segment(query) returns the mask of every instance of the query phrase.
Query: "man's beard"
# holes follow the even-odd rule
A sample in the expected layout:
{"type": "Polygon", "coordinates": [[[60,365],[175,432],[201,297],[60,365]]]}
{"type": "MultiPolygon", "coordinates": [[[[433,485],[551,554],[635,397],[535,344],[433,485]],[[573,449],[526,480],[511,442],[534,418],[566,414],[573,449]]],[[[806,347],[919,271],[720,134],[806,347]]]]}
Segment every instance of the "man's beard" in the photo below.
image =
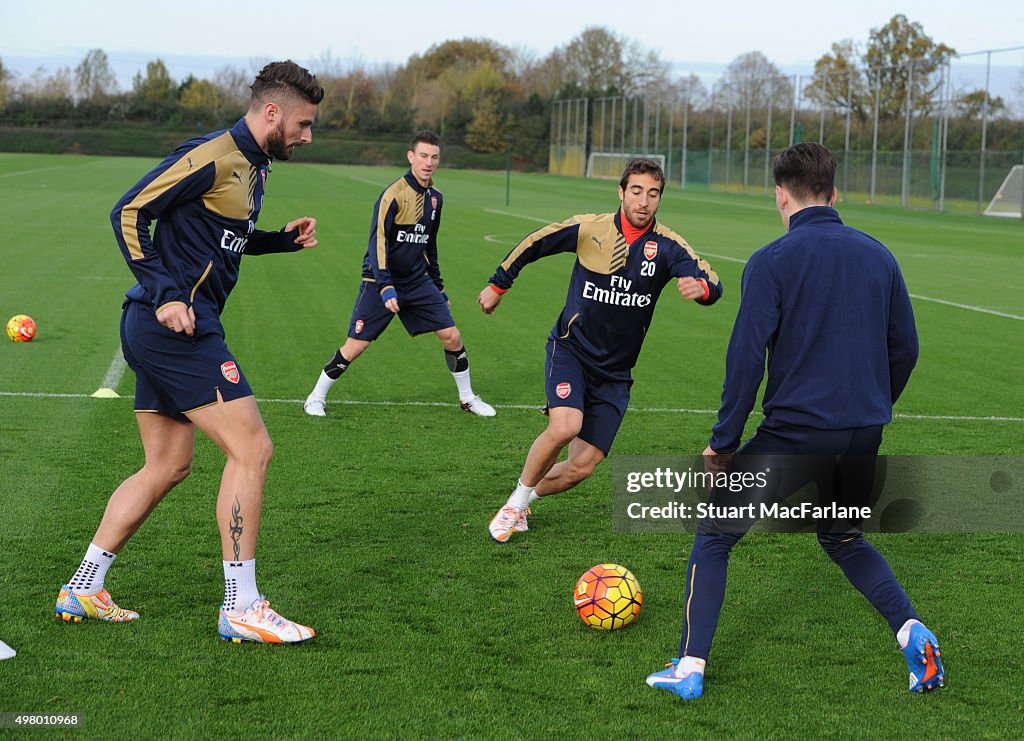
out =
{"type": "Polygon", "coordinates": [[[282,120],[267,134],[267,147],[268,153],[272,159],[285,161],[291,158],[291,148],[287,146],[284,133],[283,122],[282,120]]]}

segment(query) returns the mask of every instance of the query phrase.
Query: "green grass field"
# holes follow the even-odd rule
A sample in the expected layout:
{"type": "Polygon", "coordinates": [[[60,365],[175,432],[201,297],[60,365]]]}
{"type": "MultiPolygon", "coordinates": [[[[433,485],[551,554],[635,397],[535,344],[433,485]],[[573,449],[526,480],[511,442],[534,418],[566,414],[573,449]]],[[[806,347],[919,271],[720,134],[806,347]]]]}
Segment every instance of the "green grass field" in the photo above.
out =
{"type": "MultiPolygon", "coordinates": [[[[260,226],[273,229],[299,214],[319,217],[319,249],[247,260],[225,315],[228,341],[256,392],[276,450],[268,481],[259,554],[259,581],[282,613],[318,629],[315,642],[293,647],[226,644],[214,632],[223,585],[214,507],[222,454],[200,435],[193,474],[172,493],[122,552],[106,581],[117,601],[143,614],[132,625],[64,624],[52,615],[57,588],[73,574],[113,489],[142,463],[129,370],[117,386],[119,399],[93,399],[119,352],[118,321],[122,295],[133,281],[113,240],[107,214],[118,197],[154,163],[149,160],[0,154],[1,316],[29,313],[40,326],[36,342],[0,344],[0,637],[20,653],[0,666],[0,712],[80,713],[89,733],[115,738],[263,736],[380,738],[937,737],[1006,738],[1022,729],[1019,589],[1024,535],[875,535],[920,613],[941,640],[949,686],[936,696],[907,694],[905,667],[888,628],[807,535],[753,534],[738,546],[702,701],[687,704],[644,686],[644,677],[672,656],[678,641],[689,536],[614,534],[611,525],[609,464],[578,488],[536,506],[528,532],[502,547],[490,541],[485,526],[516,481],[526,450],[542,426],[544,340],[564,300],[571,257],[555,257],[530,266],[494,316],[481,315],[474,299],[508,248],[542,223],[618,207],[614,182],[514,174],[511,206],[505,206],[505,174],[444,170],[435,180],[446,196],[440,262],[470,357],[475,389],[500,411],[490,420],[461,414],[439,343],[432,337],[409,338],[396,324],[335,386],[326,420],[304,416],[300,403],[348,327],[373,201],[400,170],[285,163],[274,167],[260,226]],[[606,560],[628,565],[645,588],[644,612],[633,626],[610,635],[586,629],[572,609],[570,590],[584,569],[606,560]]],[[[915,302],[922,356],[882,450],[893,454],[1020,455],[1024,438],[1024,292],[1024,223],[849,205],[843,218],[885,242],[899,259],[915,302]]],[[[611,456],[689,456],[703,450],[718,404],[743,261],[781,230],[771,199],[669,190],[658,216],[712,263],[723,279],[726,296],[712,308],[693,306],[667,290],[635,373],[632,404],[611,456]]]]}

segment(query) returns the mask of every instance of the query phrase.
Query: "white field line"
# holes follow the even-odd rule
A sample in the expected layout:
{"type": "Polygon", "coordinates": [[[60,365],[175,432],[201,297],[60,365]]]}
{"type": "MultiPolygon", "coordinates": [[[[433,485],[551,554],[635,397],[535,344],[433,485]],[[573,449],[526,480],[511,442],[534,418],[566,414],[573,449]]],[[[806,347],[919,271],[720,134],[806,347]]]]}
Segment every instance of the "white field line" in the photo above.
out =
{"type": "Polygon", "coordinates": [[[120,346],[116,351],[113,359],[102,381],[98,390],[116,390],[123,376],[125,370],[127,366],[120,348],[120,346]]]}
{"type": "Polygon", "coordinates": [[[953,307],[1006,318],[1024,321],[1024,316],[1001,312],[986,308],[963,304],[916,294],[910,294],[911,298],[924,301],[932,302],[953,307]]]}
{"type": "MultiPolygon", "coordinates": [[[[895,413],[894,418],[899,419],[930,421],[960,421],[1005,422],[1024,423],[1024,417],[957,415],[930,415],[895,413]]],[[[449,408],[456,406],[451,402],[360,400],[339,400],[328,402],[328,407],[335,406],[404,407],[426,407],[449,408]]],[[[627,410],[632,413],[649,414],[674,414],[717,415],[718,409],[698,409],[630,406],[627,410]]],[[[90,394],[76,393],[21,392],[0,391],[0,397],[57,398],[91,398],[90,394]]],[[[539,404],[497,404],[496,409],[538,411],[543,407],[539,404]]],[[[257,398],[258,403],[301,405],[304,399],[257,398]]]]}
{"type": "MultiPolygon", "coordinates": [[[[912,298],[923,301],[927,301],[962,309],[1011,319],[1024,321],[1024,316],[1001,312],[982,307],[958,303],[917,294],[909,294],[912,298]]],[[[515,217],[528,220],[549,223],[555,223],[535,217],[517,213],[492,209],[483,209],[490,213],[515,217]]],[[[716,259],[745,264],[748,260],[718,254],[703,252],[698,253],[703,257],[710,257],[716,259]]]]}
{"type": "Polygon", "coordinates": [[[18,171],[0,174],[0,178],[4,178],[18,176],[50,171],[59,169],[63,169],[64,166],[50,166],[52,167],[39,168],[21,171],[18,171]]]}

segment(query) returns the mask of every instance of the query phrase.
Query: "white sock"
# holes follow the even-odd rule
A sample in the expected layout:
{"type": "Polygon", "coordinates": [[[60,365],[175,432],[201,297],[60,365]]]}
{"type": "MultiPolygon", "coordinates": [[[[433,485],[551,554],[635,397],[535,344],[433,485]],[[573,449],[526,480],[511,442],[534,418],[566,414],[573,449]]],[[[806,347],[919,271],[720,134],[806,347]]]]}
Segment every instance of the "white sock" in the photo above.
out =
{"type": "Polygon", "coordinates": [[[327,394],[338,379],[331,379],[323,370],[321,373],[313,390],[309,396],[322,401],[326,401],[327,394]]]}
{"type": "Polygon", "coordinates": [[[250,560],[237,562],[223,561],[225,584],[224,598],[222,606],[223,610],[230,613],[240,613],[245,611],[260,595],[256,585],[255,568],[255,558],[250,560]]]}
{"type": "Polygon", "coordinates": [[[451,373],[457,385],[460,401],[464,403],[472,400],[475,396],[472,389],[469,370],[451,373]]]}
{"type": "Polygon", "coordinates": [[[903,625],[896,634],[897,639],[901,649],[908,645],[910,633],[913,625],[921,623],[920,621],[915,619],[908,619],[903,625]]]}
{"type": "Polygon", "coordinates": [[[75,574],[69,583],[73,591],[85,594],[93,594],[103,590],[106,572],[117,556],[91,543],[84,558],[75,574]]]}
{"type": "Polygon", "coordinates": [[[529,498],[529,504],[531,505],[541,497],[534,491],[531,491],[529,498]]]}
{"type": "Polygon", "coordinates": [[[520,480],[516,488],[506,503],[515,507],[520,511],[526,509],[531,501],[530,496],[535,494],[534,488],[525,486],[520,480]]]}
{"type": "Polygon", "coordinates": [[[679,660],[677,667],[675,676],[682,677],[695,672],[703,676],[706,660],[695,657],[685,656],[679,660]]]}

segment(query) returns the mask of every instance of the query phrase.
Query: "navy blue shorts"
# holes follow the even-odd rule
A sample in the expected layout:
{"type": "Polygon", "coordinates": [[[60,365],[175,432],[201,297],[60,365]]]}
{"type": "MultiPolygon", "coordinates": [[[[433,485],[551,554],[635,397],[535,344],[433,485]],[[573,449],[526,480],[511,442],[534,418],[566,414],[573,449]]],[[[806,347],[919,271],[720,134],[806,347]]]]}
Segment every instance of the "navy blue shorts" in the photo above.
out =
{"type": "Polygon", "coordinates": [[[594,377],[583,362],[568,349],[566,345],[549,339],[546,346],[545,387],[548,408],[559,407],[573,407],[583,412],[582,427],[578,437],[600,449],[607,457],[628,406],[632,381],[609,381],[594,377]]]}
{"type": "Polygon", "coordinates": [[[408,333],[413,336],[456,326],[453,317],[441,292],[431,280],[425,280],[412,286],[396,287],[399,310],[397,315],[392,313],[381,300],[377,284],[363,280],[360,286],[351,317],[348,337],[359,340],[372,341],[380,336],[395,316],[399,318],[408,333]]]}
{"type": "Polygon", "coordinates": [[[252,391],[234,357],[224,342],[219,321],[198,319],[194,337],[175,332],[158,323],[152,307],[128,300],[123,309],[121,324],[122,351],[128,366],[136,373],[135,412],[153,412],[182,421],[188,421],[186,414],[217,402],[217,390],[224,402],[252,395],[252,391]]]}

